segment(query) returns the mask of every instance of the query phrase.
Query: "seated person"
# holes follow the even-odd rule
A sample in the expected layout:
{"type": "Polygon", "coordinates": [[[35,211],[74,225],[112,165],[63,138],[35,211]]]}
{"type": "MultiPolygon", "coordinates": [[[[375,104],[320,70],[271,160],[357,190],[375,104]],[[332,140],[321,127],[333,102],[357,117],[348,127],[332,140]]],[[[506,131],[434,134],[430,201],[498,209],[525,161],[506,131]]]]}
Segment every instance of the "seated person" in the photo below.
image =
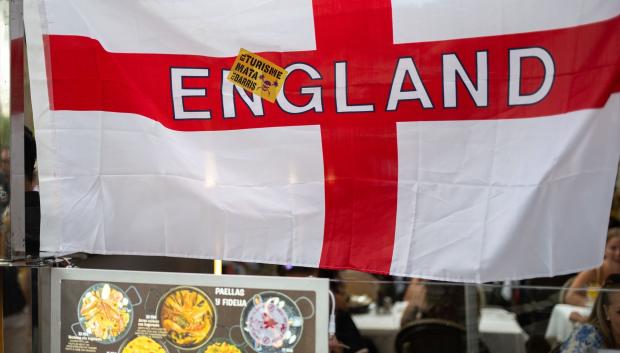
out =
{"type": "Polygon", "coordinates": [[[373,302],[376,302],[379,296],[380,284],[376,276],[372,274],[353,270],[343,270],[338,272],[338,277],[343,281],[344,285],[343,289],[349,296],[362,295],[368,296],[373,302]]]}
{"type": "Polygon", "coordinates": [[[464,286],[460,284],[429,281],[422,283],[421,280],[414,279],[410,285],[404,298],[409,302],[401,318],[401,328],[416,320],[424,318],[430,318],[447,320],[465,326],[466,319],[465,306],[465,290],[464,286]]]}
{"type": "Polygon", "coordinates": [[[608,277],[603,286],[601,291],[595,301],[592,312],[586,323],[578,326],[567,340],[562,345],[560,349],[560,353],[583,353],[594,352],[600,348],[616,349],[620,348],[620,274],[613,274],[608,277]]]}
{"type": "MultiPolygon", "coordinates": [[[[603,263],[600,267],[581,272],[575,278],[566,295],[565,303],[580,306],[585,306],[594,299],[598,289],[603,284],[603,280],[612,274],[620,273],[620,228],[610,228],[608,232],[603,263]],[[587,293],[595,293],[589,299],[585,289],[589,289],[587,293]]],[[[572,316],[579,321],[583,321],[587,318],[576,316],[572,316]]]]}
{"type": "Polygon", "coordinates": [[[351,317],[348,311],[348,295],[344,289],[344,283],[338,275],[338,272],[329,270],[319,270],[314,268],[285,266],[280,266],[277,271],[279,276],[296,277],[321,277],[330,279],[330,290],[334,294],[335,304],[335,323],[336,329],[335,336],[329,339],[329,353],[369,353],[368,345],[365,339],[361,335],[351,317]]]}
{"type": "Polygon", "coordinates": [[[348,300],[348,296],[343,288],[342,282],[330,281],[330,289],[333,293],[336,301],[336,330],[335,337],[330,340],[330,353],[369,353],[366,340],[361,335],[352,319],[347,307],[348,300]]]}

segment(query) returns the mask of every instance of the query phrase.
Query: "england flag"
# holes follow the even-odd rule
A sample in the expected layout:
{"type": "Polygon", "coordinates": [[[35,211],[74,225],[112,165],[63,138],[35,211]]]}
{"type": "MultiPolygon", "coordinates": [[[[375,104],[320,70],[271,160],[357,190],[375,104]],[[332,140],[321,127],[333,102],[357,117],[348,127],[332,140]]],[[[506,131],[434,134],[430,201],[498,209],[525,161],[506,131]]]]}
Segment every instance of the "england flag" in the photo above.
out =
{"type": "Polygon", "coordinates": [[[275,0],[258,2],[247,0],[27,0],[25,10],[27,47],[36,135],[39,145],[39,168],[42,209],[41,248],[47,251],[176,256],[296,265],[471,282],[550,276],[594,267],[601,264],[612,192],[620,155],[620,0],[507,0],[503,1],[413,0],[275,0]],[[285,68],[289,74],[274,104],[231,84],[226,78],[241,47],[285,68]]]}

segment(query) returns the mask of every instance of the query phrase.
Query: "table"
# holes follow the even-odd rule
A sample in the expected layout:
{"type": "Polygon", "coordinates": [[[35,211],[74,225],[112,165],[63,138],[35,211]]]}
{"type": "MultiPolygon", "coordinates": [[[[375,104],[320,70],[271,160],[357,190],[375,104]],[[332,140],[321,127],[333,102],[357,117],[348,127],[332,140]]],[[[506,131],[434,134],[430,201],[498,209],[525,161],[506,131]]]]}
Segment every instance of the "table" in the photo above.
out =
{"type": "MultiPolygon", "coordinates": [[[[489,347],[490,353],[525,353],[525,343],[528,337],[516,320],[515,315],[501,308],[482,308],[479,323],[479,332],[482,340],[489,347]]],[[[353,315],[353,320],[362,334],[372,340],[378,348],[381,353],[393,353],[395,338],[400,328],[400,320],[403,312],[406,306],[406,302],[400,302],[395,304],[391,313],[387,314],[378,314],[372,310],[368,313],[364,314],[353,315]]]]}
{"type": "Polygon", "coordinates": [[[479,333],[482,340],[489,348],[490,353],[526,353],[525,344],[529,337],[522,328],[517,321],[515,314],[508,311],[502,308],[490,308],[482,308],[479,323],[479,333]]]}
{"type": "Polygon", "coordinates": [[[400,320],[407,303],[405,302],[397,302],[393,307],[391,313],[387,314],[377,314],[371,304],[370,313],[352,315],[353,320],[361,334],[373,341],[377,347],[380,353],[395,353],[394,344],[396,336],[400,327],[400,320]]]}
{"type": "Polygon", "coordinates": [[[569,319],[570,313],[577,312],[584,316],[589,316],[591,311],[591,307],[584,307],[565,304],[558,304],[554,306],[545,334],[545,338],[553,343],[556,342],[563,342],[569,337],[576,324],[569,319]]]}

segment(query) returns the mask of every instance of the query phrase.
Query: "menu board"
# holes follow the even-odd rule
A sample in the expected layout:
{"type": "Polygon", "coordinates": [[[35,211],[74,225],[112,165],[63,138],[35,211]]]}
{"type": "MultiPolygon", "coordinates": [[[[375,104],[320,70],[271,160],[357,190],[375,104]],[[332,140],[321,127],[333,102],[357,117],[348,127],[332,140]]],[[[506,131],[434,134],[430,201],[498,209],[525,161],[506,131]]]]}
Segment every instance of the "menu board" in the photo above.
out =
{"type": "Polygon", "coordinates": [[[327,281],[311,279],[243,276],[224,276],[160,273],[159,282],[154,272],[133,272],[133,277],[126,276],[129,272],[68,269],[68,273],[81,278],[60,278],[57,313],[60,326],[56,331],[58,335],[58,352],[127,353],[273,353],[318,352],[322,350],[317,342],[327,346],[326,338],[327,304],[320,301],[326,301],[327,281]],[[86,273],[96,273],[98,278],[89,277],[86,273]]]}

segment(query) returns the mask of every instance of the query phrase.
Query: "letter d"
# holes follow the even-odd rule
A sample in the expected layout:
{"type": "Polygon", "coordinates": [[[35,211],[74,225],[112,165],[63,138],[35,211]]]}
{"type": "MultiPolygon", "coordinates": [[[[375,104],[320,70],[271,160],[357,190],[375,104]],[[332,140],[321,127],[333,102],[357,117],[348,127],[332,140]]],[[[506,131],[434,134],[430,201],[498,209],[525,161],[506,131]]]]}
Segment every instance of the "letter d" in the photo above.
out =
{"type": "Polygon", "coordinates": [[[509,97],[508,102],[509,106],[527,105],[534,104],[542,100],[549,92],[553,84],[555,69],[553,59],[549,52],[542,48],[538,47],[531,47],[531,48],[509,49],[509,97]],[[544,70],[544,79],[538,90],[530,94],[521,94],[521,64],[524,58],[536,58],[543,64],[544,70]]]}

